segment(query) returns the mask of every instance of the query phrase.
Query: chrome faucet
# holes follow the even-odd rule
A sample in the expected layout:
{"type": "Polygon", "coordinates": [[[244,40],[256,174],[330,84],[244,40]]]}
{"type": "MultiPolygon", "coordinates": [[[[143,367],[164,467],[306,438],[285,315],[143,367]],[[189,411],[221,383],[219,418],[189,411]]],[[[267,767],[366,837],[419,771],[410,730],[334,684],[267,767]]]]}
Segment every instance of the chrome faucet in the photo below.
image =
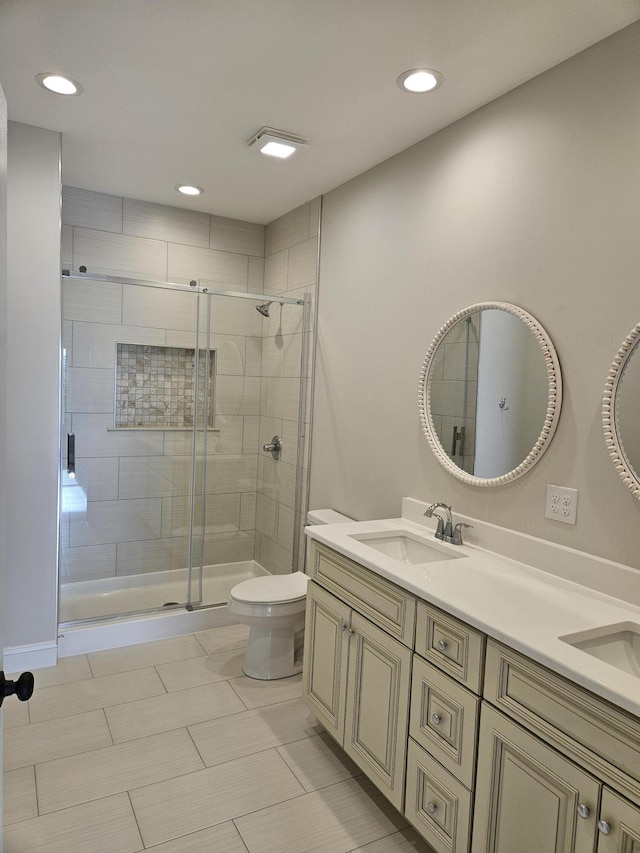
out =
{"type": "Polygon", "coordinates": [[[435,538],[454,545],[463,545],[462,528],[469,528],[473,526],[460,522],[456,524],[454,529],[452,517],[452,507],[442,502],[435,502],[428,507],[424,513],[424,516],[429,517],[435,516],[438,520],[435,538]],[[442,515],[434,511],[438,508],[445,509],[446,515],[446,522],[442,515]]]}
{"type": "Polygon", "coordinates": [[[453,525],[452,520],[451,507],[442,502],[435,502],[428,507],[423,516],[430,517],[435,516],[438,520],[437,529],[435,535],[436,538],[449,543],[453,542],[453,525]],[[434,511],[438,508],[442,508],[445,510],[447,519],[446,522],[440,514],[434,511]]]}

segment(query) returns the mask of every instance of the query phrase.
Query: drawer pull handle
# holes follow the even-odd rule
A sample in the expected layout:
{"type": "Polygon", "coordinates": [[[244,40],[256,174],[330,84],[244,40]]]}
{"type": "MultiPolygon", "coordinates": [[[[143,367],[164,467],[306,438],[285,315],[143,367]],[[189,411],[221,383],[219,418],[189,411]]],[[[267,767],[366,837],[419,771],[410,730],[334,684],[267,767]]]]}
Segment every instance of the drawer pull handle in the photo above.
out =
{"type": "Polygon", "coordinates": [[[427,803],[427,810],[430,814],[434,815],[437,810],[437,808],[436,804],[431,801],[427,803]]]}
{"type": "Polygon", "coordinates": [[[580,803],[577,808],[577,812],[580,818],[584,819],[588,819],[590,815],[590,810],[588,806],[582,803],[580,803]]]}
{"type": "Polygon", "coordinates": [[[432,716],[432,720],[433,724],[437,726],[441,723],[442,719],[440,715],[436,713],[435,712],[432,716]]]}
{"type": "Polygon", "coordinates": [[[441,639],[437,642],[437,647],[440,651],[444,652],[447,648],[448,647],[448,643],[441,639]]]}
{"type": "Polygon", "coordinates": [[[597,825],[599,830],[601,834],[606,835],[610,835],[612,830],[611,829],[611,825],[605,820],[599,820],[597,825]]]}

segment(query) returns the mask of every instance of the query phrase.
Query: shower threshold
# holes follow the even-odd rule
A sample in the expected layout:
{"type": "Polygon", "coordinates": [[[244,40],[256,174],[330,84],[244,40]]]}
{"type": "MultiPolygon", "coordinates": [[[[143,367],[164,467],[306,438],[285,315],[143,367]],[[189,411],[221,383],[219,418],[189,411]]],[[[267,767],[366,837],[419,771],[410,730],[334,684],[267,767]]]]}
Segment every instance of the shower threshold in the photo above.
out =
{"type": "Polygon", "coordinates": [[[112,578],[68,582],[61,586],[61,617],[66,614],[66,622],[60,621],[58,636],[58,658],[65,657],[185,635],[237,623],[237,618],[228,612],[226,605],[231,588],[241,581],[269,573],[254,560],[204,567],[203,596],[204,605],[188,611],[185,603],[177,606],[162,607],[164,601],[172,601],[186,592],[187,569],[112,578]],[[125,611],[115,612],[114,606],[125,601],[125,611]],[[139,612],[132,612],[134,595],[139,608],[139,612]],[[80,619],[70,617],[88,613],[80,619]]]}
{"type": "MultiPolygon", "coordinates": [[[[106,578],[68,581],[61,584],[59,617],[60,625],[98,619],[120,618],[149,611],[187,607],[188,569],[177,569],[168,571],[136,574],[106,578]]],[[[231,588],[241,581],[269,573],[254,560],[234,563],[211,565],[203,567],[202,602],[193,599],[194,606],[212,606],[226,604],[231,588]]],[[[194,595],[198,594],[198,583],[193,583],[194,595]]]]}

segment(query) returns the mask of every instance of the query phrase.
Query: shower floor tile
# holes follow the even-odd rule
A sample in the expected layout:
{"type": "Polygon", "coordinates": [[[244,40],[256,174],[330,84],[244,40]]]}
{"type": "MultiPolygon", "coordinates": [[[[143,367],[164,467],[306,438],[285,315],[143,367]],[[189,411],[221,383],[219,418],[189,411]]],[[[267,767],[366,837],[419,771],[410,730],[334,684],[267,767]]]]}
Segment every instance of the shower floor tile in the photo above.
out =
{"type": "Polygon", "coordinates": [[[321,729],[300,698],[301,676],[270,682],[255,681],[240,675],[246,626],[227,626],[193,635],[61,660],[59,667],[35,671],[36,691],[29,703],[8,703],[5,718],[5,850],[24,853],[140,853],[151,846],[155,853],[276,853],[433,853],[321,729]]]}

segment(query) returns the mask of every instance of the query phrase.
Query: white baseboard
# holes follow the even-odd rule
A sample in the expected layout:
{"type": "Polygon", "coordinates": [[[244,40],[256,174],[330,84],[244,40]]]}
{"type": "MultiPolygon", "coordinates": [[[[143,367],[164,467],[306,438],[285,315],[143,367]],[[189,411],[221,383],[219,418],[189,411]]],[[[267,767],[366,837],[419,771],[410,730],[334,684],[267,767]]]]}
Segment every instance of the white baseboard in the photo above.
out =
{"type": "Polygon", "coordinates": [[[57,665],[58,651],[56,642],[45,643],[4,648],[3,655],[5,673],[19,673],[25,670],[38,669],[57,665]]]}

